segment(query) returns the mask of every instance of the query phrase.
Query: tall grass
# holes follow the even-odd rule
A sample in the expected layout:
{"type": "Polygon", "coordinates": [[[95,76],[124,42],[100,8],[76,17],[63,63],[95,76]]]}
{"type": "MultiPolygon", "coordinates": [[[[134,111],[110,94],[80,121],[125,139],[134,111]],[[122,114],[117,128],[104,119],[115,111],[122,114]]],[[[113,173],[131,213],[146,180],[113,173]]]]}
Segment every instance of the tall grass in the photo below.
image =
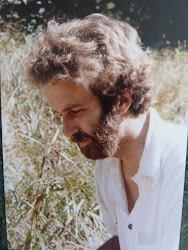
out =
{"type": "Polygon", "coordinates": [[[175,49],[174,51],[170,50],[164,50],[159,51],[156,50],[152,52],[151,56],[153,60],[153,78],[155,83],[154,88],[155,103],[154,105],[164,119],[175,122],[175,123],[188,124],[188,63],[188,51],[182,51],[175,49]]]}
{"type": "MultiPolygon", "coordinates": [[[[81,155],[77,146],[71,143],[64,137],[61,126],[56,122],[41,89],[37,89],[29,85],[23,71],[23,63],[32,46],[32,37],[14,37],[7,33],[1,33],[0,43],[2,51],[2,94],[3,136],[6,197],[8,240],[9,247],[13,249],[95,249],[108,238],[97,203],[94,188],[94,162],[87,160],[81,155]]],[[[150,55],[153,61],[153,74],[155,82],[154,88],[156,99],[155,106],[163,118],[178,123],[188,123],[186,116],[186,110],[188,106],[188,52],[164,50],[162,51],[152,51],[150,55]]]]}

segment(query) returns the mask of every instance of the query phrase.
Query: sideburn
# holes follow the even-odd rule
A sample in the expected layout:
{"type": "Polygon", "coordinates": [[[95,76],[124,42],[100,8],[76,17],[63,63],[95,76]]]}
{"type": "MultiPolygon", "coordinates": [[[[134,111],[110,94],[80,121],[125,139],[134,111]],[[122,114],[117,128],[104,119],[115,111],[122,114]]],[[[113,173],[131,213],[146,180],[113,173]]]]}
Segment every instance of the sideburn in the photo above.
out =
{"type": "Polygon", "coordinates": [[[90,88],[92,92],[99,100],[102,107],[103,113],[105,116],[112,112],[112,109],[115,103],[117,98],[115,97],[117,96],[112,96],[104,95],[101,91],[100,89],[96,88],[96,86],[91,86],[91,88],[90,88]]]}

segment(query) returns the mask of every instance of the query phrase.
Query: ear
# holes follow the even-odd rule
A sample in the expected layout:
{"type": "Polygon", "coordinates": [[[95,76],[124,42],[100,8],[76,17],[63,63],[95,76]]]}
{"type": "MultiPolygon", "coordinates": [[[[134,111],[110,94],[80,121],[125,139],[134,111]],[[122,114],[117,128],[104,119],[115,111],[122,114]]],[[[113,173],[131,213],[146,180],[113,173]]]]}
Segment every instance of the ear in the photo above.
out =
{"type": "Polygon", "coordinates": [[[117,96],[116,104],[114,106],[114,110],[120,114],[120,115],[124,116],[126,114],[130,107],[132,103],[132,90],[130,89],[131,90],[126,90],[122,92],[122,93],[117,96]]]}

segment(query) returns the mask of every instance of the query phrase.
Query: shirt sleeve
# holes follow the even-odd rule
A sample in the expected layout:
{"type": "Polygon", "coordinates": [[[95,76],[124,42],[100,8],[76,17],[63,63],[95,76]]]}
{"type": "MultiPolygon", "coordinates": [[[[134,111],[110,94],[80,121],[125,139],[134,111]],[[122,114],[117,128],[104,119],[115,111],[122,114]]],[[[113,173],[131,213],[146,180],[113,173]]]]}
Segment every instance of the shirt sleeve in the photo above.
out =
{"type": "MultiPolygon", "coordinates": [[[[166,171],[166,176],[167,176],[164,181],[165,186],[168,187],[170,183],[174,183],[173,184],[171,188],[166,190],[166,191],[163,195],[163,201],[164,204],[168,204],[167,206],[163,208],[166,212],[164,218],[163,231],[163,235],[164,249],[170,249],[174,250],[178,249],[178,245],[180,236],[181,222],[182,211],[183,199],[184,184],[185,166],[185,162],[184,157],[178,157],[178,149],[175,150],[171,156],[168,163],[169,167],[166,171]],[[168,240],[168,241],[165,239],[171,239],[170,241],[168,240]],[[167,170],[169,174],[167,175],[167,170]]],[[[185,152],[181,153],[185,155],[185,152]]]]}

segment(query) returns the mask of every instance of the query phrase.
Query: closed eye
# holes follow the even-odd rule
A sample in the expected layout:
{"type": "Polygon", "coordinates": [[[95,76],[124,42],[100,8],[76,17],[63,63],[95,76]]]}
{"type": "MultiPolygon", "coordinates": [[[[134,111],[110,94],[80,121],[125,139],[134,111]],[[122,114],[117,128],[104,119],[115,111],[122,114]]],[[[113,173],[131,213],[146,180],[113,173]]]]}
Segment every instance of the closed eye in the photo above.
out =
{"type": "Polygon", "coordinates": [[[79,109],[77,110],[70,110],[70,113],[75,115],[76,114],[77,114],[84,109],[79,109]]]}

